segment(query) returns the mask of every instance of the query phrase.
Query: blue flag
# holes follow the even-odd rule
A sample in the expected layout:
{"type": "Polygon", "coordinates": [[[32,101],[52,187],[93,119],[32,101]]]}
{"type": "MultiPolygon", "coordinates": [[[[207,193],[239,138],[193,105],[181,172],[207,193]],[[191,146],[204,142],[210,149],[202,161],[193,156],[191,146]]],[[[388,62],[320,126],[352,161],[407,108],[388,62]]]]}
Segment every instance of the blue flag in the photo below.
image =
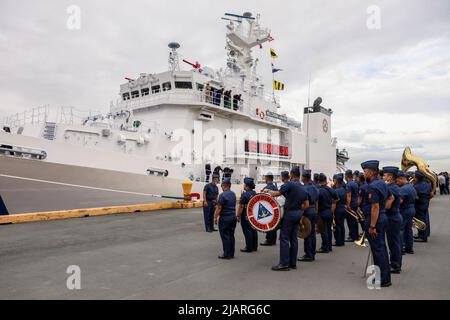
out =
{"type": "Polygon", "coordinates": [[[259,202],[258,215],[257,220],[263,219],[272,215],[272,213],[264,206],[260,203],[259,202]]]}

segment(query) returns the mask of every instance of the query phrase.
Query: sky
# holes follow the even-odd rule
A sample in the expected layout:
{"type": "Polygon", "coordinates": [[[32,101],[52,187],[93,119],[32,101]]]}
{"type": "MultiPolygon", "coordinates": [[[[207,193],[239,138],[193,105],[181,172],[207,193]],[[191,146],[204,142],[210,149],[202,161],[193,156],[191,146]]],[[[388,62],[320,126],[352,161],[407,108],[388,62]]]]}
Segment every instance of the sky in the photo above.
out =
{"type": "MultiPolygon", "coordinates": [[[[225,21],[220,19],[225,12],[240,13],[247,11],[261,15],[261,25],[270,28],[274,40],[270,45],[280,57],[273,62],[284,71],[277,72],[277,80],[284,82],[287,89],[279,94],[283,106],[280,111],[301,120],[303,108],[307,105],[310,79],[310,101],[319,96],[323,99],[322,105],[333,109],[332,134],[338,138],[338,147],[347,149],[351,158],[349,168],[358,169],[362,160],[379,159],[382,165],[399,165],[403,148],[410,145],[414,154],[424,158],[434,171],[450,170],[450,0],[368,1],[364,0],[252,1],[248,0],[182,1],[103,1],[57,0],[49,1],[1,0],[0,8],[0,118],[38,106],[73,106],[81,110],[109,110],[110,101],[117,100],[119,88],[125,76],[136,77],[142,72],[156,73],[167,70],[168,43],[175,40],[181,44],[180,53],[182,57],[215,68],[225,67],[225,21]],[[69,28],[71,15],[67,10],[73,4],[80,8],[79,29],[69,28]]],[[[271,80],[269,46],[264,44],[263,49],[254,49],[254,55],[260,59],[259,69],[269,88],[271,80]]]]}

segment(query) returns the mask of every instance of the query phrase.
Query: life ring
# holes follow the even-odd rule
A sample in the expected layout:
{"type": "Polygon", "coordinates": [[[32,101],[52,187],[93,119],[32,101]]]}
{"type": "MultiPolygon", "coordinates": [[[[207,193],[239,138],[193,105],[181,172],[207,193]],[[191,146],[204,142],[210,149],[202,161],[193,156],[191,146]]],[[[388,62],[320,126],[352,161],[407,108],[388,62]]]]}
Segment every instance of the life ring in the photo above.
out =
{"type": "Polygon", "coordinates": [[[262,110],[259,114],[261,120],[262,118],[262,121],[265,117],[265,115],[263,111],[262,110]]]}

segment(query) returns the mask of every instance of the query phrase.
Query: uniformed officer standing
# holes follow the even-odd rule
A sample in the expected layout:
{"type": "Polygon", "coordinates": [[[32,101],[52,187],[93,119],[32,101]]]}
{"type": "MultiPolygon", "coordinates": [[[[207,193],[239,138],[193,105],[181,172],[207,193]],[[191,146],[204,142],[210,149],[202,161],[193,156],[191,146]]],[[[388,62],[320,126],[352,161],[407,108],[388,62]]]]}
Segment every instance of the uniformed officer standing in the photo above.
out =
{"type": "Polygon", "coordinates": [[[319,187],[319,173],[314,173],[313,178],[313,183],[318,189],[319,187]]]}
{"type": "Polygon", "coordinates": [[[217,202],[219,191],[217,185],[219,178],[219,174],[213,174],[212,178],[212,182],[205,185],[203,192],[203,208],[204,220],[205,228],[206,232],[210,232],[217,231],[217,229],[214,229],[214,213],[217,202]]]}
{"type": "Polygon", "coordinates": [[[315,232],[317,220],[318,193],[319,193],[318,189],[311,180],[311,170],[304,170],[302,173],[302,181],[308,194],[309,207],[304,210],[303,216],[309,219],[311,223],[311,233],[304,240],[304,249],[305,255],[297,260],[304,262],[310,262],[315,260],[316,248],[316,232],[315,232]]]}
{"type": "MultiPolygon", "coordinates": [[[[346,206],[355,212],[357,211],[358,205],[359,186],[358,185],[353,178],[353,174],[352,170],[347,170],[345,173],[345,177],[347,182],[346,193],[346,206]]],[[[346,212],[345,215],[345,219],[346,219],[349,232],[349,238],[345,240],[350,243],[359,239],[359,233],[358,222],[355,217],[350,214],[346,212]]]]}
{"type": "Polygon", "coordinates": [[[285,210],[280,233],[280,260],[278,265],[272,267],[272,270],[277,271],[286,271],[291,269],[296,269],[296,265],[298,252],[298,231],[300,220],[302,215],[302,211],[309,207],[308,195],[305,189],[299,182],[300,170],[298,166],[296,166],[291,169],[291,180],[286,182],[281,186],[279,191],[268,191],[269,194],[276,197],[282,195],[285,197],[285,210]]]}
{"type": "Polygon", "coordinates": [[[254,190],[255,186],[253,178],[244,178],[244,191],[241,195],[239,209],[238,207],[237,221],[241,223],[242,230],[244,235],[246,244],[245,248],[240,250],[241,252],[245,252],[249,253],[257,250],[258,242],[258,235],[256,230],[251,226],[246,213],[247,209],[247,205],[250,200],[256,193],[254,190]]]}
{"type": "Polygon", "coordinates": [[[321,233],[321,237],[322,241],[321,247],[316,253],[328,253],[332,251],[332,232],[333,216],[337,201],[338,197],[334,190],[327,185],[327,179],[326,174],[320,173],[318,178],[319,182],[318,209],[318,214],[323,223],[323,229],[321,233]]]}
{"type": "MultiPolygon", "coordinates": [[[[266,237],[265,242],[260,243],[263,246],[271,246],[276,244],[277,234],[277,230],[273,230],[266,233],[266,237]]],[[[266,185],[263,189],[262,191],[266,190],[270,190],[277,191],[278,189],[276,185],[273,181],[274,177],[272,173],[271,174],[270,172],[265,175],[265,179],[266,185]]]]}
{"type": "Polygon", "coordinates": [[[344,223],[346,216],[346,209],[345,211],[347,200],[347,192],[343,185],[343,175],[344,174],[340,173],[333,176],[334,190],[339,200],[336,203],[336,207],[334,213],[335,224],[335,228],[334,235],[335,241],[334,246],[345,246],[345,228],[344,223]]]}
{"type": "Polygon", "coordinates": [[[386,231],[387,240],[390,256],[391,273],[400,273],[402,264],[402,254],[401,227],[404,222],[399,210],[401,198],[400,197],[400,189],[396,183],[397,174],[399,167],[387,166],[383,168],[384,175],[383,178],[386,183],[391,194],[391,198],[388,198],[386,206],[386,213],[388,220],[388,225],[386,231]]]}
{"type": "Polygon", "coordinates": [[[399,170],[397,174],[397,183],[400,188],[400,198],[401,196],[400,210],[403,220],[401,227],[402,237],[402,248],[404,253],[412,254],[414,253],[413,246],[413,241],[412,220],[415,214],[415,208],[414,206],[417,193],[415,189],[408,181],[404,172],[399,170]]]}
{"type": "Polygon", "coordinates": [[[426,231],[418,230],[418,238],[413,241],[420,242],[427,242],[430,232],[429,209],[429,202],[433,196],[431,184],[427,182],[423,173],[417,170],[414,174],[414,178],[416,182],[414,185],[414,187],[417,193],[417,198],[415,202],[415,217],[422,221],[426,224],[426,231]]]}
{"type": "Polygon", "coordinates": [[[220,235],[222,240],[223,248],[223,255],[219,256],[220,259],[230,259],[234,258],[235,248],[235,239],[234,234],[236,226],[237,221],[236,212],[236,196],[234,192],[230,190],[231,182],[229,178],[223,180],[221,187],[223,191],[219,197],[214,216],[214,222],[216,225],[218,221],[220,235]]]}
{"type": "Polygon", "coordinates": [[[369,242],[373,257],[374,264],[379,267],[381,274],[381,287],[387,287],[391,285],[391,274],[390,270],[389,259],[385,242],[385,232],[387,224],[387,219],[385,211],[385,207],[386,201],[389,196],[389,191],[386,184],[378,178],[379,166],[379,161],[375,160],[369,160],[361,164],[368,186],[364,196],[364,202],[368,205],[363,205],[362,209],[365,216],[365,228],[366,236],[369,242]]]}

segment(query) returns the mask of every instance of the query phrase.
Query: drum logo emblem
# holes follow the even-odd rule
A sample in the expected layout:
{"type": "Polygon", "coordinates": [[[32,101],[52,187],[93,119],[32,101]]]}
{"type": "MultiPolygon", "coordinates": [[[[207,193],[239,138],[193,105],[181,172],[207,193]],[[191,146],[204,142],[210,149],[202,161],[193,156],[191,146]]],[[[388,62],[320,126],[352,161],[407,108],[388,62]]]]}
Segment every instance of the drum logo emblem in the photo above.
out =
{"type": "Polygon", "coordinates": [[[251,198],[247,206],[247,212],[246,212],[248,220],[253,228],[257,230],[257,231],[266,232],[276,229],[281,219],[281,215],[280,208],[278,202],[274,198],[267,194],[263,193],[259,193],[251,198]]]}

